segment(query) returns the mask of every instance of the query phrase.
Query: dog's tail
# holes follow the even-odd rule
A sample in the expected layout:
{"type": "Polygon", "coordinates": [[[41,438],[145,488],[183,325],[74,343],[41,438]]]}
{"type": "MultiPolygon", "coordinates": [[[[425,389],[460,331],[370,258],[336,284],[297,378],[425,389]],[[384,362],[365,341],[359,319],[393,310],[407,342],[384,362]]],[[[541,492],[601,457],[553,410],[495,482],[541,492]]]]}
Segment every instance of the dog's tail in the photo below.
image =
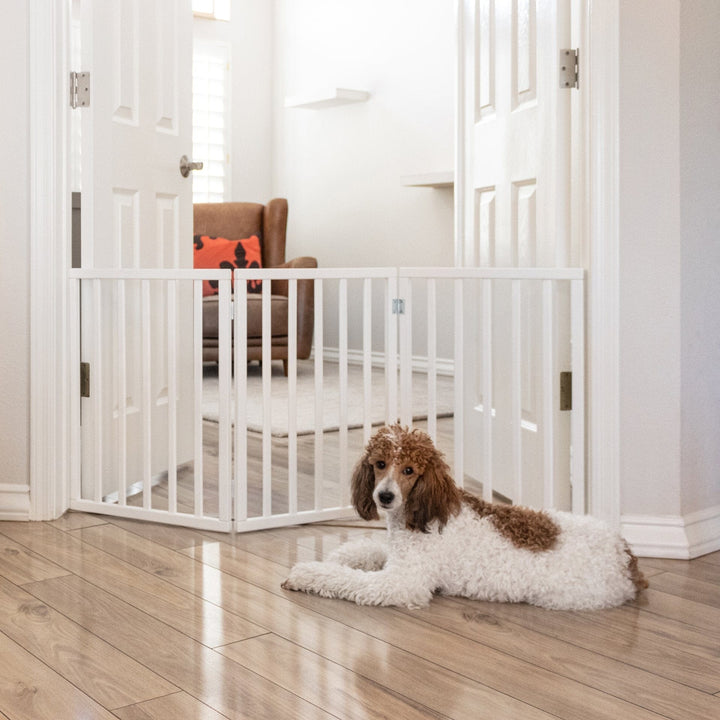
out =
{"type": "Polygon", "coordinates": [[[648,587],[649,583],[640,570],[638,564],[638,559],[631,551],[626,542],[625,545],[625,551],[628,556],[628,563],[627,567],[629,576],[635,587],[636,591],[636,597],[640,592],[648,587]]]}

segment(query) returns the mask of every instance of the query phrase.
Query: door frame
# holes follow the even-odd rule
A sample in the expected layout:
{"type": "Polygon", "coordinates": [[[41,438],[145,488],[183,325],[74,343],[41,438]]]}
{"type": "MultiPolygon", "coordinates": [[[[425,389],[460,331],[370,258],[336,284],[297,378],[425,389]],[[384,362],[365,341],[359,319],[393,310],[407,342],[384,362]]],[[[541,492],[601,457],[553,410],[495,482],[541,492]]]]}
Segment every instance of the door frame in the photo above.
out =
{"type": "MultiPolygon", "coordinates": [[[[68,271],[71,266],[71,239],[68,78],[70,46],[70,0],[28,0],[28,45],[30,101],[29,154],[30,258],[30,520],[49,520],[60,516],[68,507],[70,480],[78,474],[70,453],[71,428],[79,421],[79,373],[72,370],[78,356],[69,336],[68,271]]],[[[590,0],[574,0],[581,51],[580,78],[581,132],[584,138],[584,178],[579,225],[586,239],[584,265],[588,272],[587,322],[588,434],[587,470],[590,512],[618,527],[620,522],[619,409],[619,87],[619,0],[595,3],[590,0]]],[[[463,197],[463,158],[457,148],[455,199],[463,197]]],[[[475,0],[456,0],[456,38],[463,42],[462,6],[475,0]]],[[[455,238],[461,237],[465,229],[461,206],[456,199],[455,238]]],[[[456,134],[462,131],[463,113],[457,113],[456,134]]]]}

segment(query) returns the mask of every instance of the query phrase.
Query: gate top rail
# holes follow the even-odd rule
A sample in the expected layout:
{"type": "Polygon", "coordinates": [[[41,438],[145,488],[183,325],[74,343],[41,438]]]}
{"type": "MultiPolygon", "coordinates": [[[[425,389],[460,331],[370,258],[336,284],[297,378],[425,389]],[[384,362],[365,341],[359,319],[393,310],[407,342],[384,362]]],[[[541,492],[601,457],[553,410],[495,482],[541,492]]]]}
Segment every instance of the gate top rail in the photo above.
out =
{"type": "Polygon", "coordinates": [[[180,268],[73,268],[68,271],[68,278],[73,279],[92,279],[165,280],[230,280],[232,271],[228,269],[202,269],[180,268]]]}
{"type": "Polygon", "coordinates": [[[583,268],[575,267],[428,267],[399,267],[399,274],[404,277],[450,279],[475,279],[544,280],[583,280],[585,272],[583,268]]]}
{"type": "MultiPolygon", "coordinates": [[[[237,278],[256,279],[344,279],[382,278],[394,275],[411,278],[527,280],[584,280],[584,268],[575,267],[523,268],[517,267],[469,267],[465,268],[428,266],[422,267],[409,267],[382,266],[376,267],[264,268],[234,269],[237,278]]],[[[197,280],[201,279],[218,280],[229,280],[233,271],[229,269],[153,268],[75,268],[68,270],[68,277],[74,279],[152,279],[165,280],[178,279],[197,280]]]]}

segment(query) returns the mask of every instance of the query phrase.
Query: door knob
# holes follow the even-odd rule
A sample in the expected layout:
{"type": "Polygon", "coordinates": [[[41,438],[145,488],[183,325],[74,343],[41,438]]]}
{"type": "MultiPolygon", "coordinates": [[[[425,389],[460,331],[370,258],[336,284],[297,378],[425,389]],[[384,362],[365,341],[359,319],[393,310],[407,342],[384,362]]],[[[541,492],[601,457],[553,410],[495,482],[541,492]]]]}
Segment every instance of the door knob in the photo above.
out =
{"type": "Polygon", "coordinates": [[[195,170],[199,170],[203,169],[203,162],[190,161],[186,155],[183,155],[180,159],[180,164],[179,164],[181,175],[187,178],[191,171],[195,170]]]}

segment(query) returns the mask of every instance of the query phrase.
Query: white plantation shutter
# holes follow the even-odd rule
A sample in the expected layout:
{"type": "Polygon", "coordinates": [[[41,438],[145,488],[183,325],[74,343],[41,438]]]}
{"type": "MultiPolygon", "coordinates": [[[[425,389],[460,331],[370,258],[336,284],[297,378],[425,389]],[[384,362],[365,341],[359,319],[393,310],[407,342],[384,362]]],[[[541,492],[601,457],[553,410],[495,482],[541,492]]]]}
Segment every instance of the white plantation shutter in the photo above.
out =
{"type": "Polygon", "coordinates": [[[221,202],[230,199],[229,146],[230,133],[229,100],[230,47],[224,44],[196,41],[194,45],[193,62],[193,159],[204,163],[203,170],[193,172],[193,202],[221,202]]]}

